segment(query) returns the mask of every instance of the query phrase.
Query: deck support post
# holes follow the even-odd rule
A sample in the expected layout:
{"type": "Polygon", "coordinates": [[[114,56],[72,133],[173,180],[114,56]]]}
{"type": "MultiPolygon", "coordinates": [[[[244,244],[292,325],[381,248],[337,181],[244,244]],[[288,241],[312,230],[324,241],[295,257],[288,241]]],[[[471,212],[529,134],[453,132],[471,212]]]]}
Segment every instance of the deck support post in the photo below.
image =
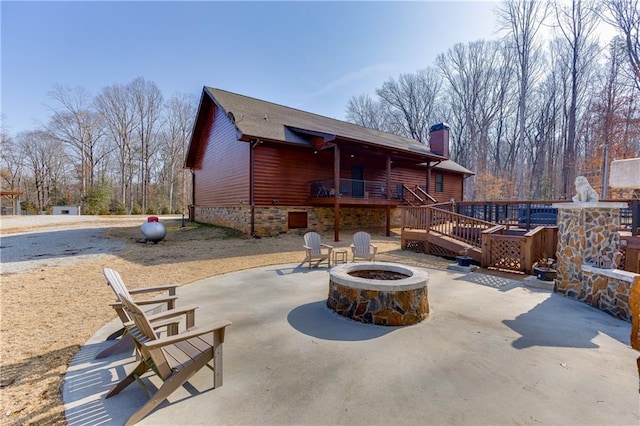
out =
{"type": "Polygon", "coordinates": [[[335,192],[334,215],[334,238],[335,242],[339,242],[340,230],[340,204],[339,200],[340,196],[340,151],[337,143],[334,147],[334,184],[335,192]]]}
{"type": "Polygon", "coordinates": [[[255,237],[255,188],[255,157],[254,150],[257,146],[260,143],[256,140],[251,142],[249,146],[250,146],[249,151],[250,156],[249,160],[250,164],[249,175],[249,195],[250,217],[250,235],[255,237]]]}
{"type": "MultiPolygon", "coordinates": [[[[426,164],[426,193],[429,194],[430,194],[430,190],[431,172],[432,167],[431,165],[431,161],[428,160],[426,164]]],[[[425,199],[425,203],[428,203],[427,199],[426,201],[425,199]]]]}
{"type": "MultiPolygon", "coordinates": [[[[388,201],[390,198],[390,190],[391,168],[391,156],[387,154],[386,169],[386,192],[385,197],[388,201]]],[[[386,210],[386,236],[389,237],[390,235],[390,220],[391,210],[389,205],[387,205],[386,210]]]]}

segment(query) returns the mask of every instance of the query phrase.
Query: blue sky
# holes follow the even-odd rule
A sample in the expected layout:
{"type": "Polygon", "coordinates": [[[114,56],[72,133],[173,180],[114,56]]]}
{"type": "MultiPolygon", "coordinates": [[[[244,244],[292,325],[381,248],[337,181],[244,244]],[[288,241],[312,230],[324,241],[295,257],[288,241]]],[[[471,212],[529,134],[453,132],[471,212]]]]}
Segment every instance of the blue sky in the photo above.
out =
{"type": "Polygon", "coordinates": [[[19,2],[2,0],[1,5],[1,109],[4,129],[12,135],[47,121],[52,101],[48,95],[55,85],[82,86],[94,95],[107,85],[127,83],[140,76],[155,82],[166,97],[179,92],[200,96],[203,86],[208,85],[343,120],[348,100],[355,95],[374,92],[387,79],[433,65],[435,57],[456,43],[496,38],[495,1],[357,2],[19,2]]]}

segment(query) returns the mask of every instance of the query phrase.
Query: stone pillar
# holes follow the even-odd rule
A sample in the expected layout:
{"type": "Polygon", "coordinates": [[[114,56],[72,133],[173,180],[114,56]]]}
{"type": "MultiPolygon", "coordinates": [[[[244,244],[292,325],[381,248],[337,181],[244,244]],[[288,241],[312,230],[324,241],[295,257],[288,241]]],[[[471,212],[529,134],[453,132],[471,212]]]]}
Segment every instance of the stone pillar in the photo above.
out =
{"type": "Polygon", "coordinates": [[[552,205],[558,209],[558,242],[556,255],[557,259],[557,278],[556,282],[557,292],[564,294],[569,297],[578,299],[583,297],[582,293],[582,265],[592,263],[601,256],[606,256],[614,262],[617,258],[620,238],[618,232],[620,225],[619,212],[620,208],[626,207],[626,203],[604,202],[572,202],[552,205]]]}

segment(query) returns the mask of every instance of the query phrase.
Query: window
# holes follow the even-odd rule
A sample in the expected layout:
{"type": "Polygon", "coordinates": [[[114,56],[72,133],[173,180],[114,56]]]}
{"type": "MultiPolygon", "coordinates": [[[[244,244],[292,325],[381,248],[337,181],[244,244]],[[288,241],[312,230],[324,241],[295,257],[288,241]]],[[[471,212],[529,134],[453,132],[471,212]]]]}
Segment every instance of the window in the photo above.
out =
{"type": "Polygon", "coordinates": [[[435,191],[438,192],[443,192],[444,190],[444,183],[443,174],[439,173],[436,173],[435,176],[435,191]]]}

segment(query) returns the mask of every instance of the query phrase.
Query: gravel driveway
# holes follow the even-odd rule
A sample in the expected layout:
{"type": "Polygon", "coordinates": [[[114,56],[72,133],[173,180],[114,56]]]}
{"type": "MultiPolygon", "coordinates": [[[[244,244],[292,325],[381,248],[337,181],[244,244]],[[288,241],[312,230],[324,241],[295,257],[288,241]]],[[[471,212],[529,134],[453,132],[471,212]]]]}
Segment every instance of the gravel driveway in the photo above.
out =
{"type": "Polygon", "coordinates": [[[18,273],[34,269],[80,263],[120,249],[125,245],[122,241],[103,238],[103,231],[116,221],[121,227],[123,222],[132,225],[141,224],[146,220],[146,216],[133,216],[110,218],[95,216],[58,216],[43,215],[39,216],[3,216],[0,220],[0,273],[18,273]]]}

